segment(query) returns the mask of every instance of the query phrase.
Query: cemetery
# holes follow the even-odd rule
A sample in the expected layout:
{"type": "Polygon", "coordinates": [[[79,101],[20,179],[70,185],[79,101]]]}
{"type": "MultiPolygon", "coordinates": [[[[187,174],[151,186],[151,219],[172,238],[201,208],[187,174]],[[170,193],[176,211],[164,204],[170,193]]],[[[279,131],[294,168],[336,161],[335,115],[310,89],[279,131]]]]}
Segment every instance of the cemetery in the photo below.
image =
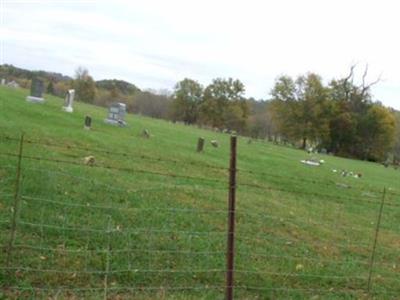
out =
{"type": "Polygon", "coordinates": [[[0,300],[198,300],[400,300],[400,93],[400,44],[396,38],[400,24],[398,1],[200,1],[0,0],[0,300]]]}
{"type": "MultiPolygon", "coordinates": [[[[171,297],[182,297],[181,291],[171,290],[177,286],[203,286],[200,291],[188,291],[186,295],[193,298],[206,296],[210,299],[223,298],[223,289],[209,289],[213,285],[224,286],[226,239],[227,191],[230,135],[127,113],[119,104],[107,109],[80,102],[48,96],[42,105],[32,105],[24,100],[26,95],[43,97],[38,83],[32,91],[0,87],[0,104],[9,112],[7,118],[0,118],[0,171],[1,195],[0,220],[5,220],[0,231],[0,243],[7,244],[10,238],[10,213],[14,200],[16,172],[21,131],[25,133],[21,169],[21,209],[16,229],[15,243],[9,265],[19,270],[1,280],[17,278],[13,284],[25,298],[104,298],[105,290],[109,298],[129,299],[132,295],[158,299],[160,286],[168,290],[171,297]],[[121,120],[132,126],[124,130],[118,127],[121,120]],[[141,287],[136,292],[123,290],[126,286],[141,287]],[[60,107],[73,107],[73,113],[66,113],[60,107]],[[117,127],[104,122],[105,114],[117,127]],[[68,286],[68,292],[59,289],[68,286]],[[45,284],[48,289],[39,289],[45,284]]],[[[367,283],[371,250],[370,241],[374,237],[383,188],[387,188],[382,221],[382,229],[377,248],[377,261],[372,270],[381,277],[373,276],[373,286],[379,299],[382,290],[391,289],[400,292],[400,287],[396,286],[397,273],[391,271],[398,258],[397,233],[400,172],[377,164],[316,153],[306,159],[304,151],[267,142],[248,142],[248,138],[238,136],[237,194],[236,281],[246,286],[261,285],[273,278],[285,276],[284,291],[279,280],[274,285],[277,298],[287,295],[286,288],[295,289],[299,300],[311,295],[303,290],[312,289],[313,296],[321,284],[332,287],[335,293],[351,290],[356,299],[365,295],[365,288],[357,289],[367,283]],[[311,159],[324,165],[310,168],[298,162],[311,159]],[[317,280],[310,280],[310,275],[319,276],[317,280]],[[275,275],[264,274],[267,270],[275,275]]],[[[260,294],[248,289],[237,288],[235,292],[238,299],[252,299],[260,294]]],[[[7,255],[0,255],[1,266],[7,265],[7,255]]],[[[6,298],[16,297],[13,291],[5,290],[6,298]]],[[[316,293],[321,300],[332,291],[316,293]]]]}

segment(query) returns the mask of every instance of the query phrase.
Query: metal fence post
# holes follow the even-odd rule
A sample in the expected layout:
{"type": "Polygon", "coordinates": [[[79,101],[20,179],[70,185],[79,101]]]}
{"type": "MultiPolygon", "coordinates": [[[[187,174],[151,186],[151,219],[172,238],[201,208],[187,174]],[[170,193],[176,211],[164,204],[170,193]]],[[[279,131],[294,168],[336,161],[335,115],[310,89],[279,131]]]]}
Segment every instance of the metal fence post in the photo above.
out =
{"type": "Polygon", "coordinates": [[[104,292],[103,299],[106,300],[108,299],[108,278],[110,270],[111,242],[111,236],[112,232],[111,225],[111,216],[108,216],[107,233],[107,238],[108,242],[107,244],[106,263],[105,269],[104,284],[104,292]]]}
{"type": "Polygon", "coordinates": [[[372,283],[372,276],[373,266],[375,258],[376,249],[377,243],[380,227],[381,219],[385,200],[386,192],[386,188],[384,188],[383,193],[382,199],[378,216],[375,232],[373,247],[370,260],[368,282],[367,291],[369,294],[371,289],[372,283]]]}
{"type": "Polygon", "coordinates": [[[235,213],[236,171],[236,163],[237,141],[237,136],[231,136],[230,145],[230,157],[229,180],[228,213],[228,223],[227,246],[227,262],[226,285],[226,300],[233,300],[234,276],[234,241],[235,219],[235,213]]]}
{"type": "Polygon", "coordinates": [[[16,230],[20,204],[20,186],[21,170],[21,166],[23,150],[24,136],[23,132],[21,135],[19,146],[18,162],[17,163],[16,177],[14,194],[13,211],[10,222],[11,224],[10,235],[10,239],[8,244],[7,253],[6,266],[9,270],[11,261],[13,246],[14,246],[16,230]]]}

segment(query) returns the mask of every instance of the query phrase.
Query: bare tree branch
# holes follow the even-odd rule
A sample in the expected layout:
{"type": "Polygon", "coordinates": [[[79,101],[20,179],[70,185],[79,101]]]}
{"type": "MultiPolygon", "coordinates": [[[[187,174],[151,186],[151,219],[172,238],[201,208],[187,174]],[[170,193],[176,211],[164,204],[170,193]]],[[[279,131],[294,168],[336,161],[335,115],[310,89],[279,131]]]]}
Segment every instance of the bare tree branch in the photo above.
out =
{"type": "Polygon", "coordinates": [[[368,71],[368,65],[367,63],[362,79],[362,84],[359,88],[361,89],[361,95],[364,96],[367,91],[374,85],[380,82],[382,74],[380,74],[378,78],[374,81],[368,84],[366,84],[366,79],[368,71]]]}
{"type": "Polygon", "coordinates": [[[349,101],[349,97],[350,91],[347,84],[350,79],[352,80],[353,79],[354,71],[356,64],[353,64],[350,68],[350,72],[348,76],[343,80],[343,86],[345,93],[345,100],[348,101],[349,101]]]}
{"type": "Polygon", "coordinates": [[[366,65],[362,79],[362,87],[365,87],[365,81],[368,71],[368,64],[366,64],[366,65]]]}

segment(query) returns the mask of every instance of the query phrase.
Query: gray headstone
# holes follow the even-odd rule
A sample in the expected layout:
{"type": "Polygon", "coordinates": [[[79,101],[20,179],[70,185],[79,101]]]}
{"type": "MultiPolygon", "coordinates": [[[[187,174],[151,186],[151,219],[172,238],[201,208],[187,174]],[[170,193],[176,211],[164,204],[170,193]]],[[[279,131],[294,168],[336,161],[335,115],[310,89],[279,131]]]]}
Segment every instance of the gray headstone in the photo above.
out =
{"type": "Polygon", "coordinates": [[[126,124],[125,120],[124,120],[126,112],[126,105],[123,103],[113,103],[110,107],[107,119],[105,119],[105,122],[110,124],[122,126],[125,126],[126,124]]]}
{"type": "Polygon", "coordinates": [[[30,96],[29,96],[25,99],[30,102],[37,103],[41,103],[45,100],[42,97],[44,90],[44,82],[41,80],[37,78],[33,78],[31,82],[31,85],[30,96]]]}
{"type": "Polygon", "coordinates": [[[85,119],[84,128],[89,130],[90,128],[91,130],[91,126],[92,120],[90,116],[86,116],[85,119]]]}
{"type": "Polygon", "coordinates": [[[6,82],[4,78],[2,78],[1,81],[1,85],[5,85],[6,82]]]}
{"type": "Polygon", "coordinates": [[[44,90],[44,82],[41,80],[33,77],[31,85],[31,90],[30,95],[34,97],[41,98],[43,98],[42,97],[44,90]]]}

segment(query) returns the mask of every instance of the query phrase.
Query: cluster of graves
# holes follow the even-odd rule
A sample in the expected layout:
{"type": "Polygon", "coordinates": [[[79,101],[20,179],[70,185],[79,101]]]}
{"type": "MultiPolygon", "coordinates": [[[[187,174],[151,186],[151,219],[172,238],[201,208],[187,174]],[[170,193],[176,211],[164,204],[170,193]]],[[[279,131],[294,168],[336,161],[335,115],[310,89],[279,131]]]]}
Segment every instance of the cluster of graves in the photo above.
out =
{"type": "Polygon", "coordinates": [[[18,88],[20,87],[18,83],[15,81],[14,80],[7,82],[5,78],[2,78],[0,81],[0,85],[4,85],[12,88],[18,88]]]}
{"type": "MultiPolygon", "coordinates": [[[[125,122],[126,108],[126,104],[117,102],[111,105],[106,119],[104,121],[105,123],[115,125],[121,126],[125,126],[128,124],[125,122]]],[[[37,78],[33,78],[31,84],[30,95],[25,99],[29,102],[34,103],[44,103],[45,101],[43,95],[45,88],[44,82],[37,78]]],[[[75,89],[69,89],[66,93],[64,103],[62,110],[69,113],[73,113],[73,105],[75,94],[75,89]]],[[[85,129],[90,129],[91,125],[91,118],[88,116],[86,116],[85,121],[85,129]]]]}
{"type": "MultiPolygon", "coordinates": [[[[128,124],[125,122],[126,108],[126,104],[118,102],[114,102],[109,108],[108,114],[106,119],[103,121],[108,124],[120,126],[125,126],[128,124]]],[[[43,103],[46,101],[43,97],[45,86],[43,81],[37,78],[33,78],[31,84],[30,95],[26,97],[26,101],[33,103],[43,103]]],[[[75,89],[69,89],[66,93],[64,103],[62,110],[66,112],[71,113],[74,111],[73,106],[75,94],[75,89]]],[[[197,152],[204,152],[205,139],[201,137],[198,140],[197,148],[197,152]]],[[[85,116],[84,125],[84,129],[89,130],[91,129],[92,120],[90,116],[85,116]]],[[[150,138],[151,135],[147,129],[144,129],[141,135],[145,138],[150,138]]],[[[219,144],[217,140],[211,140],[210,143],[214,148],[218,148],[219,144]]]]}

